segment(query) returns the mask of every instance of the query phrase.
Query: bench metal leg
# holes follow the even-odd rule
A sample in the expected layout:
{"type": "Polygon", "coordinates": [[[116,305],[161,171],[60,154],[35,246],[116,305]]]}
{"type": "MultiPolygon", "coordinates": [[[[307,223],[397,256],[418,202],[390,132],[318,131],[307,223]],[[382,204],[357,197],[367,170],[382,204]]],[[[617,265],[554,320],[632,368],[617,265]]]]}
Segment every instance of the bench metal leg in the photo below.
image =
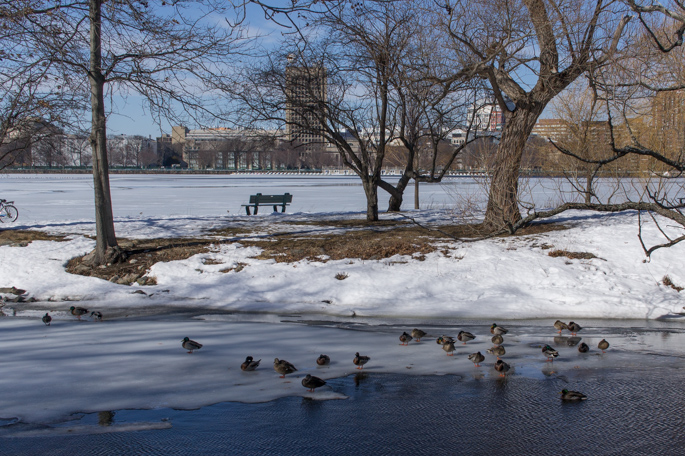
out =
{"type": "Polygon", "coordinates": [[[258,207],[260,207],[256,204],[255,203],[254,210],[254,215],[257,215],[258,211],[258,207]]]}
{"type": "Polygon", "coordinates": [[[251,215],[250,210],[250,206],[245,206],[246,213],[248,216],[251,215]]]}

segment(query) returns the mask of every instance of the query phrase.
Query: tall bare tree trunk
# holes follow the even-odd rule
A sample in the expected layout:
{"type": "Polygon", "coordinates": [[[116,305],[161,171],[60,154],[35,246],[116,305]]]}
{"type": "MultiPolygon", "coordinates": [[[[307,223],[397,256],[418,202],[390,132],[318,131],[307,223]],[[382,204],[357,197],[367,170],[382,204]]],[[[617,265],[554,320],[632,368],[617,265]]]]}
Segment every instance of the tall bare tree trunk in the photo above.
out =
{"type": "Polygon", "coordinates": [[[503,129],[501,141],[496,151],[489,192],[489,196],[484,223],[485,228],[489,231],[497,231],[509,228],[521,219],[520,209],[518,203],[518,184],[521,159],[528,138],[534,126],[546,103],[544,104],[536,104],[524,108],[520,107],[507,115],[503,129]]]}
{"type": "Polygon", "coordinates": [[[106,140],[106,121],[104,99],[104,91],[105,79],[101,67],[101,8],[102,0],[90,0],[90,70],[88,75],[91,90],[92,129],[90,139],[93,161],[93,174],[95,205],[96,235],[96,248],[93,255],[90,259],[91,264],[99,265],[118,261],[120,253],[115,235],[109,182],[106,140]]]}

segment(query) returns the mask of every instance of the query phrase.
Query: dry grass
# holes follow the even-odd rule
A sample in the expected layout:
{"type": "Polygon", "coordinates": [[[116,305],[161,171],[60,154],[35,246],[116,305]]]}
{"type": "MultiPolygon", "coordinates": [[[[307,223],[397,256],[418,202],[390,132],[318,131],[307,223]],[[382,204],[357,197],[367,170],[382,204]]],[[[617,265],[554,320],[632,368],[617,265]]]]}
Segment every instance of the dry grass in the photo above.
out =
{"type": "MultiPolygon", "coordinates": [[[[4,229],[0,229],[0,245],[18,246],[19,247],[24,246],[33,241],[64,241],[66,236],[59,236],[51,235],[38,231],[4,229]]],[[[1,224],[0,228],[2,228],[1,224]]]]}
{"type": "Polygon", "coordinates": [[[588,259],[599,258],[593,254],[589,252],[573,252],[565,250],[560,250],[556,249],[549,252],[548,255],[551,257],[565,257],[571,259],[588,259]]]}
{"type": "MultiPolygon", "coordinates": [[[[363,219],[347,220],[318,220],[299,224],[334,228],[336,233],[273,233],[255,238],[246,237],[255,231],[250,227],[229,228],[213,231],[211,239],[187,238],[136,240],[119,239],[119,246],[127,253],[127,260],[122,263],[93,268],[82,264],[82,257],[71,259],[65,269],[71,273],[96,277],[124,284],[153,284],[155,279],[146,275],[154,263],[185,259],[200,253],[209,252],[213,245],[239,242],[244,245],[253,245],[263,249],[258,259],[274,259],[278,262],[319,261],[350,259],[379,260],[403,254],[421,262],[429,254],[437,250],[447,257],[453,252],[443,244],[458,238],[472,238],[483,236],[479,225],[452,225],[428,230],[406,221],[383,221],[370,223],[363,219]]],[[[24,245],[33,240],[63,240],[62,236],[52,236],[36,231],[0,230],[0,246],[3,239],[12,245],[24,245]]],[[[538,224],[521,230],[513,236],[536,234],[565,229],[562,225],[538,224]]],[[[221,272],[239,272],[248,265],[240,264],[234,267],[225,268],[221,272]]],[[[203,264],[222,264],[218,260],[206,259],[203,264]]]]}
{"type": "Polygon", "coordinates": [[[683,290],[685,288],[676,285],[672,282],[671,278],[667,275],[663,277],[662,282],[665,285],[670,287],[675,290],[679,292],[683,290]]]}

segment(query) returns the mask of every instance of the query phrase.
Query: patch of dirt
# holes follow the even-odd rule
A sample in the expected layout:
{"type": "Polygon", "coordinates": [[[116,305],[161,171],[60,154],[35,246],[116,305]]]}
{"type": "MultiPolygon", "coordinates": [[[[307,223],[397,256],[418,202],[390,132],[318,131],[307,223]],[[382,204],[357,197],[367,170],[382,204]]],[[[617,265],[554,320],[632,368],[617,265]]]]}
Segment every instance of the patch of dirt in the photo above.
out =
{"type": "Polygon", "coordinates": [[[65,236],[59,236],[51,235],[39,231],[25,230],[0,229],[0,245],[7,245],[21,247],[27,246],[30,242],[38,240],[53,241],[59,241],[57,242],[66,241],[65,236]]]}
{"type": "MultiPolygon", "coordinates": [[[[126,252],[127,258],[125,262],[96,267],[92,267],[82,263],[83,257],[77,257],[70,260],[67,264],[66,269],[69,273],[95,277],[121,284],[156,285],[155,279],[146,275],[154,263],[186,259],[196,254],[208,252],[215,241],[204,239],[176,239],[131,240],[119,239],[119,246],[126,252]]],[[[205,264],[210,264],[212,260],[207,260],[205,264]]]]}
{"type": "Polygon", "coordinates": [[[571,259],[589,259],[598,258],[597,256],[589,252],[573,252],[565,250],[552,250],[547,254],[551,257],[565,257],[571,259]]]}
{"type": "MultiPolygon", "coordinates": [[[[423,261],[426,255],[437,250],[448,257],[452,251],[443,244],[458,238],[475,238],[483,236],[478,225],[453,225],[428,229],[402,221],[385,221],[370,223],[363,220],[319,220],[316,225],[352,229],[344,233],[322,234],[274,233],[256,238],[249,238],[244,236],[255,231],[246,228],[217,230],[212,232],[212,239],[165,239],[135,240],[119,239],[119,245],[127,257],[125,262],[93,268],[82,263],[83,256],[68,261],[66,269],[70,273],[96,277],[122,284],[152,285],[156,280],[146,274],[154,263],[186,259],[196,254],[209,252],[212,245],[240,242],[243,245],[253,245],[263,249],[258,259],[273,259],[281,263],[292,263],[303,260],[322,261],[346,259],[377,260],[403,254],[423,261]]],[[[519,230],[513,237],[565,229],[562,225],[540,224],[519,230]]],[[[223,269],[222,272],[239,272],[248,265],[241,264],[236,267],[223,269]]],[[[203,264],[219,264],[214,260],[206,259],[203,264]]]]}
{"type": "Polygon", "coordinates": [[[670,287],[678,292],[681,292],[684,288],[673,283],[671,279],[668,275],[667,275],[663,277],[662,282],[665,285],[670,287]]]}

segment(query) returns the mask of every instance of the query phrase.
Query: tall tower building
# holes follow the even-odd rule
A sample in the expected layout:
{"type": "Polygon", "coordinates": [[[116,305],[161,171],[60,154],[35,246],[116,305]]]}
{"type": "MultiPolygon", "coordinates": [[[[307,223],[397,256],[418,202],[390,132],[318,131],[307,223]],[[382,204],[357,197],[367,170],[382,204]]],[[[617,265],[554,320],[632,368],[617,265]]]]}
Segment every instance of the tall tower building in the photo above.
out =
{"type": "Polygon", "coordinates": [[[286,84],[285,88],[286,102],[286,131],[287,139],[290,143],[298,148],[300,157],[304,158],[316,151],[322,151],[325,147],[325,137],[320,132],[325,113],[326,91],[326,69],[321,66],[297,66],[293,57],[289,57],[286,69],[286,84]]]}

